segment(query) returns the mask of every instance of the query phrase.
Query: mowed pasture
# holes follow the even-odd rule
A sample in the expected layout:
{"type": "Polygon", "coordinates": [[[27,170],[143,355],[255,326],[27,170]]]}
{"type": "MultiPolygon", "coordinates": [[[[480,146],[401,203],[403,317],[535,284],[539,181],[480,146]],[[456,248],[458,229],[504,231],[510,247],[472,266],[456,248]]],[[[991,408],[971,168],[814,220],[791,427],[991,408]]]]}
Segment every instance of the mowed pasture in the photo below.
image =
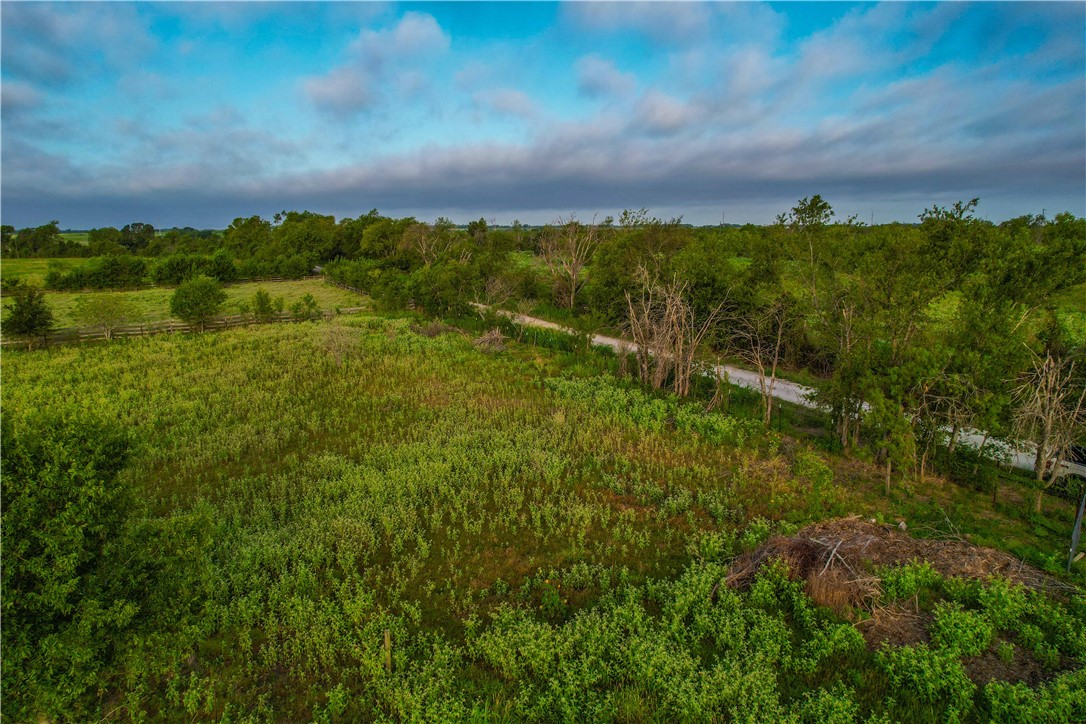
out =
{"type": "MultiPolygon", "coordinates": [[[[95,651],[72,683],[59,665],[43,668],[61,682],[34,680],[7,687],[6,704],[31,718],[43,711],[66,718],[320,720],[540,721],[755,720],[854,721],[875,715],[910,721],[1081,713],[1086,605],[1080,594],[1063,604],[1004,584],[949,583],[919,567],[891,573],[884,604],[922,605],[932,621],[933,643],[888,650],[870,649],[854,624],[814,604],[780,566],[767,568],[747,591],[722,586],[729,558],[808,521],[852,513],[892,518],[908,497],[882,498],[877,473],[855,466],[840,472],[832,459],[740,420],[594,376],[615,360],[589,357],[572,364],[563,354],[515,344],[500,354],[481,351],[461,332],[422,328],[414,320],[370,316],[4,354],[2,403],[13,431],[41,416],[113,421],[130,430],[135,452],[120,476],[136,503],[121,537],[110,544],[103,593],[131,601],[133,614],[69,634],[68,651],[95,651]],[[973,682],[964,663],[996,651],[1044,671],[1031,685],[973,682]],[[555,381],[565,367],[594,379],[555,381]]],[[[948,500],[932,490],[928,505],[948,500]]]]}
{"type": "MultiPolygon", "coordinates": [[[[225,285],[227,298],[222,307],[222,314],[236,314],[245,309],[251,310],[253,297],[258,290],[263,289],[274,299],[281,297],[287,310],[307,294],[311,294],[321,309],[333,311],[337,308],[355,307],[364,305],[362,296],[355,292],[338,287],[319,279],[248,282],[225,285]]],[[[161,287],[127,291],[46,292],[45,298],[54,315],[54,323],[57,328],[75,327],[80,324],[75,314],[80,298],[89,296],[110,295],[119,297],[131,303],[133,311],[133,323],[149,323],[171,319],[170,299],[174,292],[174,288],[161,287]]]]}
{"type": "Polygon", "coordinates": [[[8,285],[16,280],[37,286],[44,286],[44,280],[47,273],[55,268],[63,273],[82,266],[88,262],[89,258],[5,258],[0,263],[0,275],[8,285]]]}

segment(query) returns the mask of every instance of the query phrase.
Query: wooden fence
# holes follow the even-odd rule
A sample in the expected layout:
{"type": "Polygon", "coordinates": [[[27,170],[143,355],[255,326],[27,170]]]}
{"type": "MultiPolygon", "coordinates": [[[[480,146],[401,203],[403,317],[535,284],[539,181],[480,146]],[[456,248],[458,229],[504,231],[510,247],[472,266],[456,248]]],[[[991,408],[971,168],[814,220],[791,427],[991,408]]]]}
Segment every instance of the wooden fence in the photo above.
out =
{"type": "MultiPolygon", "coordinates": [[[[10,339],[0,340],[0,348],[19,348],[55,344],[100,341],[104,340],[144,336],[167,333],[179,333],[199,331],[196,326],[172,319],[153,323],[123,325],[108,329],[103,327],[81,328],[63,328],[52,331],[44,337],[10,339]]],[[[203,331],[219,330],[264,323],[305,321],[314,317],[297,317],[291,312],[281,312],[266,320],[258,320],[253,314],[216,317],[203,326],[203,331]]],[[[365,311],[367,307],[339,308],[338,313],[345,314],[365,311]]],[[[322,311],[319,316],[327,320],[336,316],[336,311],[322,311]]]]}
{"type": "MultiPolygon", "coordinates": [[[[42,288],[46,292],[81,294],[103,292],[122,292],[139,291],[153,289],[175,289],[177,285],[166,284],[162,285],[157,285],[153,283],[133,287],[113,288],[86,288],[78,290],[57,290],[42,288]]],[[[295,278],[273,277],[258,277],[240,278],[227,282],[221,282],[224,287],[238,284],[266,282],[280,282],[318,280],[324,279],[323,275],[317,274],[295,278]]],[[[8,288],[0,287],[0,297],[10,294],[12,290],[8,288]]]]}

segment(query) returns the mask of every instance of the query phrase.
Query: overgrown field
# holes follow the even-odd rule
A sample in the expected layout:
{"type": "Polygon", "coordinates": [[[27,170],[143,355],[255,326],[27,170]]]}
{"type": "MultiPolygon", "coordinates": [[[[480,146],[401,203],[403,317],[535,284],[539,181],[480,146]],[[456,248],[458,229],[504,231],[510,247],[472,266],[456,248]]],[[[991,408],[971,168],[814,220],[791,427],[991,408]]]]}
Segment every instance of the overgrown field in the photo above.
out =
{"type": "MultiPolygon", "coordinates": [[[[558,377],[572,357],[520,344],[490,355],[461,333],[419,328],[412,320],[360,317],[205,334],[139,338],[111,344],[3,354],[5,448],[47,444],[58,422],[124,426],[134,449],[119,478],[132,503],[95,562],[78,569],[75,589],[52,593],[71,603],[46,625],[5,590],[4,705],[12,719],[280,720],[687,721],[742,719],[755,721],[970,720],[1066,721],[1086,717],[1086,597],[1073,590],[1058,601],[1002,582],[962,582],[917,566],[885,572],[881,606],[908,604],[928,620],[927,642],[874,648],[847,617],[864,619],[865,609],[831,611],[814,605],[781,564],[765,566],[751,586],[734,590],[723,583],[730,558],[809,521],[853,513],[891,517],[904,506],[930,506],[959,494],[936,491],[884,500],[878,480],[754,424],[595,376],[607,358],[581,358],[573,368],[585,378],[558,377]],[[1028,663],[1026,683],[990,683],[972,673],[977,659],[1028,663]]],[[[1030,545],[1058,549],[1069,506],[1050,505],[1050,517],[1014,518],[979,503],[974,512],[998,525],[1036,528],[1030,545]]],[[[5,456],[5,557],[20,494],[5,456]]]]}

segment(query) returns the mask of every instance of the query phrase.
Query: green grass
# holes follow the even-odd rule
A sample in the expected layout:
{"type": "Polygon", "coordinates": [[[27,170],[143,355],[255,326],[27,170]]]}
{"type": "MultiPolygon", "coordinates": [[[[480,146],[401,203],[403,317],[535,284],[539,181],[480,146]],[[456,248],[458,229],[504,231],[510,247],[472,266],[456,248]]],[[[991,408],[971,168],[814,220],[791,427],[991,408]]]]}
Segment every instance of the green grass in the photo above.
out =
{"type": "Polygon", "coordinates": [[[45,275],[54,268],[60,271],[65,272],[81,267],[89,261],[85,258],[46,258],[12,259],[6,258],[0,261],[0,275],[6,280],[20,280],[36,286],[43,286],[45,275]]]}
{"type": "Polygon", "coordinates": [[[89,232],[85,231],[81,231],[79,232],[61,232],[60,235],[63,239],[83,244],[87,244],[89,241],[89,232]]]}
{"type": "MultiPolygon", "coordinates": [[[[363,306],[362,297],[356,293],[326,283],[317,279],[291,281],[238,283],[226,286],[227,299],[223,306],[223,314],[233,314],[239,312],[239,303],[251,304],[252,297],[258,289],[265,289],[273,298],[282,297],[287,311],[293,302],[300,300],[306,294],[312,294],[322,309],[331,310],[337,307],[352,307],[363,306]]],[[[45,297],[47,303],[53,311],[56,327],[78,326],[72,314],[80,297],[94,295],[117,295],[134,303],[143,323],[170,319],[169,304],[174,288],[152,288],[143,290],[114,292],[108,291],[77,293],[47,291],[45,297]]]]}
{"type": "Polygon", "coordinates": [[[1086,315],[1086,283],[1064,290],[1053,299],[1056,308],[1066,313],[1076,313],[1086,315]]]}
{"type": "MultiPolygon", "coordinates": [[[[929,684],[908,661],[882,660],[865,648],[853,627],[812,606],[795,583],[770,570],[748,594],[720,586],[727,559],[778,531],[836,514],[895,515],[942,507],[957,525],[970,526],[984,513],[1037,549],[1062,550],[1067,509],[1053,504],[1037,520],[1005,502],[993,509],[985,495],[946,484],[895,485],[892,498],[883,498],[877,469],[831,457],[816,465],[805,446],[760,433],[738,445],[701,436],[699,403],[661,402],[608,382],[586,397],[580,384],[544,383],[558,372],[588,374],[615,361],[603,354],[587,357],[517,344],[494,356],[475,349],[468,334],[416,334],[409,319],[358,317],[327,322],[261,326],[212,334],[164,336],[3,354],[4,417],[18,430],[24,417],[52,413],[117,421],[131,431],[137,452],[121,475],[138,502],[129,526],[111,548],[127,575],[139,576],[138,616],[108,634],[110,659],[68,718],[218,719],[226,716],[276,720],[698,720],[746,715],[773,721],[799,715],[821,722],[832,709],[879,714],[900,670],[905,693],[929,684]],[[384,631],[391,632],[392,672],[384,671],[384,631]]],[[[905,695],[891,714],[917,721],[939,720],[947,713],[940,695],[924,699],[914,711],[905,695]]],[[[943,676],[956,706],[985,706],[984,692],[943,676]]],[[[7,689],[4,702],[17,708],[24,692],[7,689]]],[[[943,657],[935,663],[954,674],[958,665],[943,657]]],[[[747,400],[738,399],[731,412],[743,415],[747,400]]]]}

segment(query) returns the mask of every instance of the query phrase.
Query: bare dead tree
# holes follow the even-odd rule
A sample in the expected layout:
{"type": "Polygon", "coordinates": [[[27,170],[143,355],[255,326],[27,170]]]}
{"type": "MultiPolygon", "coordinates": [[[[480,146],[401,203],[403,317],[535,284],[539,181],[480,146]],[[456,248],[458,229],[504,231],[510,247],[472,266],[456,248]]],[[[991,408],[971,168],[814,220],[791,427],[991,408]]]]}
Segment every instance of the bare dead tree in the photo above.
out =
{"type": "Polygon", "coordinates": [[[784,300],[778,299],[771,304],[748,313],[730,317],[732,350],[738,357],[757,371],[760,391],[763,402],[763,423],[767,428],[771,423],[777,374],[785,332],[790,319],[790,309],[784,300]]]}
{"type": "Polygon", "coordinates": [[[1021,377],[1013,395],[1015,409],[1013,430],[1017,440],[1031,442],[1037,446],[1034,466],[1035,478],[1039,486],[1035,503],[1035,512],[1041,512],[1043,494],[1057,479],[1061,462],[1065,459],[1071,445],[1081,436],[1086,425],[1086,386],[1075,373],[1075,362],[1046,351],[1044,356],[1035,355],[1033,367],[1021,377]]]}
{"type": "Polygon", "coordinates": [[[583,270],[591,259],[601,239],[601,229],[595,222],[584,224],[578,221],[572,215],[567,219],[559,218],[554,224],[546,227],[540,236],[539,245],[540,255],[554,280],[556,293],[567,308],[574,309],[577,293],[584,285],[583,270]]]}
{"type": "Polygon", "coordinates": [[[516,291],[510,281],[504,277],[501,276],[489,277],[483,287],[481,294],[478,295],[477,301],[489,307],[500,307],[506,303],[514,296],[516,291]]]}
{"type": "Polygon", "coordinates": [[[699,324],[693,309],[684,297],[687,285],[674,279],[665,285],[641,267],[637,275],[641,282],[642,292],[636,300],[627,292],[627,328],[637,345],[636,356],[641,380],[656,389],[663,387],[670,376],[674,392],[681,397],[690,393],[690,382],[696,367],[696,353],[702,341],[717,320],[724,303],[720,304],[699,324]]]}
{"type": "Polygon", "coordinates": [[[451,222],[440,219],[433,225],[422,222],[413,223],[405,229],[399,243],[401,250],[414,252],[421,258],[425,266],[431,266],[441,254],[448,252],[453,246],[455,239],[452,232],[451,222]]]}

